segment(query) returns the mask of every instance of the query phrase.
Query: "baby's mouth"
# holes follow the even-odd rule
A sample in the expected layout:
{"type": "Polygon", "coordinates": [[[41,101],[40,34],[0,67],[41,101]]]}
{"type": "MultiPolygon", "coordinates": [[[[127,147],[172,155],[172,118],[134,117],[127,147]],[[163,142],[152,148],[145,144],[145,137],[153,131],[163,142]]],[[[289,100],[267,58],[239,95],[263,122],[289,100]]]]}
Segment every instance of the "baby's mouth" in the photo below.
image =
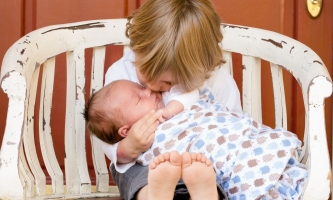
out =
{"type": "Polygon", "coordinates": [[[160,103],[162,101],[162,97],[160,93],[155,93],[156,95],[156,103],[160,103]]]}
{"type": "Polygon", "coordinates": [[[159,103],[161,99],[160,98],[158,94],[156,94],[156,102],[159,103]]]}

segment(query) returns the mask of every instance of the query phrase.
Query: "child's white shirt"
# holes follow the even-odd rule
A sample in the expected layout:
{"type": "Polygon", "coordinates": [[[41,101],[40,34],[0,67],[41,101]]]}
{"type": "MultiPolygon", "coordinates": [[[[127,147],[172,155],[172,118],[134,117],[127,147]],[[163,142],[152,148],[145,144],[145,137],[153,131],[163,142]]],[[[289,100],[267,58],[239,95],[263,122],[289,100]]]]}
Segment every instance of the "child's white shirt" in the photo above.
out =
{"type": "Polygon", "coordinates": [[[190,92],[184,92],[184,91],[180,85],[174,85],[176,86],[172,86],[170,90],[162,93],[162,97],[164,105],[165,105],[172,100],[174,100],[178,101],[186,108],[191,105],[198,101],[200,97],[199,90],[197,89],[190,92]]]}
{"type": "MultiPolygon", "coordinates": [[[[214,95],[216,101],[225,105],[229,108],[228,109],[238,114],[242,114],[243,113],[240,102],[240,98],[239,91],[235,82],[228,72],[222,66],[213,73],[213,74],[204,84],[199,90],[195,90],[191,92],[187,93],[183,93],[180,87],[176,86],[172,87],[170,91],[162,94],[164,103],[165,103],[171,100],[176,100],[182,103],[184,106],[193,104],[199,97],[199,92],[204,88],[209,87],[214,95]]],[[[139,84],[141,84],[137,78],[135,66],[134,67],[133,63],[135,59],[135,55],[132,51],[128,51],[124,56],[113,64],[107,71],[105,75],[105,85],[106,85],[113,81],[123,79],[130,80],[139,84]]],[[[128,169],[135,164],[135,160],[129,163],[123,164],[117,163],[117,151],[118,143],[111,145],[103,142],[102,148],[107,157],[115,164],[115,167],[118,172],[123,173],[128,169]]]]}

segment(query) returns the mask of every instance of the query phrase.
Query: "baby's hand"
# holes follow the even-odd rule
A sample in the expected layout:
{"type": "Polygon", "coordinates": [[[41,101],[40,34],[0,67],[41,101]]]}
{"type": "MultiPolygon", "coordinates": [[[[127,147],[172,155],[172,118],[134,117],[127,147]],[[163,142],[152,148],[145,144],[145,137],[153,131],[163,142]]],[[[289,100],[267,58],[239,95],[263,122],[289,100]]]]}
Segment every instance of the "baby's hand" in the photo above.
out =
{"type": "Polygon", "coordinates": [[[164,122],[169,119],[173,117],[172,113],[165,107],[163,108],[158,110],[157,112],[160,113],[160,117],[158,119],[161,123],[164,122]]]}

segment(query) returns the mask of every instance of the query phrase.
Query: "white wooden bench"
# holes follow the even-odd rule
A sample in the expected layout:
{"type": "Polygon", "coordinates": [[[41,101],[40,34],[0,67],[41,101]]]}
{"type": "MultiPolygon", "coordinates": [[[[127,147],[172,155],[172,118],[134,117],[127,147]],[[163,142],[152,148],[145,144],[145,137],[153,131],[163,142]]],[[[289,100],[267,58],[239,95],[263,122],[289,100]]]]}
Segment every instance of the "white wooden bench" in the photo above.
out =
{"type": "MultiPolygon", "coordinates": [[[[0,199],[22,199],[33,198],[37,199],[63,197],[74,198],[118,196],[118,192],[111,192],[109,185],[109,171],[103,153],[100,148],[100,141],[91,136],[93,160],[96,177],[96,191],[92,192],[91,180],[88,173],[87,166],[85,144],[85,123],[81,113],[85,104],[84,92],[85,82],[85,49],[93,48],[92,74],[90,94],[103,86],[105,51],[107,45],[125,45],[129,42],[125,35],[126,18],[96,21],[88,21],[44,27],[28,34],[20,39],[10,47],[3,60],[0,79],[3,91],[8,95],[9,101],[6,126],[1,148],[0,161],[0,199]],[[65,148],[65,177],[56,158],[51,134],[50,117],[54,82],[55,56],[65,52],[67,61],[67,93],[66,97],[65,148]],[[43,159],[48,173],[52,180],[52,194],[47,194],[46,176],[43,171],[37,157],[33,121],[35,109],[39,111],[39,141],[43,159]],[[40,95],[40,105],[35,105],[39,73],[41,67],[43,67],[40,95]],[[66,188],[64,184],[64,176],[66,181],[66,188]]],[[[241,26],[222,24],[224,36],[223,45],[225,52],[226,64],[232,74],[232,65],[231,52],[242,53],[243,75],[243,108],[245,112],[251,113],[256,120],[262,121],[261,100],[260,59],[270,62],[273,85],[276,126],[287,127],[286,107],[282,71],[284,69],[291,73],[298,82],[302,91],[305,109],[305,125],[304,146],[299,159],[309,167],[310,177],[302,199],[328,199],[330,191],[331,171],[329,155],[326,137],[324,110],[324,99],[332,94],[332,81],[324,64],[315,52],[308,47],[290,38],[274,32],[241,26]]]]}

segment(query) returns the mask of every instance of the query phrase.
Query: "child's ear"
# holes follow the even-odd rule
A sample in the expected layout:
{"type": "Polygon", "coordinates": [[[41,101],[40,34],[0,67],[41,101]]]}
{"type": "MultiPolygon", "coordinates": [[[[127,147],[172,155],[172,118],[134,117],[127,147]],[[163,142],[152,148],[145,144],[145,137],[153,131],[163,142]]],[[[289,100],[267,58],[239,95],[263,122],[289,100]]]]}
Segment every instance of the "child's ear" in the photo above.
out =
{"type": "Polygon", "coordinates": [[[122,127],[118,129],[118,134],[122,137],[124,138],[127,137],[128,131],[130,130],[130,126],[129,125],[126,125],[122,126],[122,127]]]}

